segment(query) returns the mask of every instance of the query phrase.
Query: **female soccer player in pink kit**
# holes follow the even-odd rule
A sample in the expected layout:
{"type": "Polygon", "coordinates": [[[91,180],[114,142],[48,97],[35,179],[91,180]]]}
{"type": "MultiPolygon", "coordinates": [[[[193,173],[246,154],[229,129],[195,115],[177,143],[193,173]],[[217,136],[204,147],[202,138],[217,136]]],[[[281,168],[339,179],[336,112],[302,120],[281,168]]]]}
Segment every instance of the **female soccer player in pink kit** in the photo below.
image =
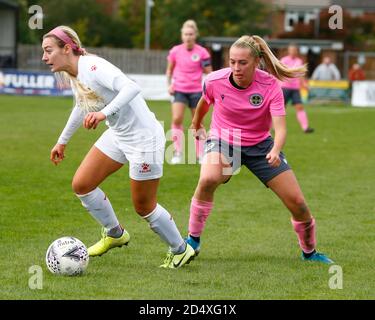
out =
{"type": "Polygon", "coordinates": [[[182,238],[170,214],[157,201],[157,192],[160,179],[163,173],[163,165],[165,140],[163,128],[149,109],[141,95],[139,86],[123,74],[121,70],[102,58],[89,54],[81,47],[81,43],[75,31],[65,26],[59,26],[43,36],[43,61],[50,66],[52,72],[57,73],[71,83],[76,104],[67,123],[56,144],[51,151],[50,159],[56,165],[64,159],[66,145],[74,133],[82,124],[87,129],[95,129],[101,121],[105,120],[108,128],[90,150],[75,173],[72,184],[73,190],[83,205],[102,226],[102,238],[88,249],[89,256],[100,256],[115,247],[120,247],[128,243],[130,239],[129,233],[121,226],[108,198],[99,186],[107,177],[118,170],[125,164],[129,164],[130,188],[135,211],[148,222],[150,227],[171,248],[161,268],[177,268],[189,262],[194,256],[194,251],[182,238]]]}
{"type": "Polygon", "coordinates": [[[304,66],[292,69],[287,68],[279,62],[263,39],[257,36],[242,36],[231,46],[229,55],[230,67],[213,72],[206,78],[203,91],[203,96],[200,100],[191,127],[198,133],[203,130],[202,121],[212,103],[213,110],[210,135],[207,141],[198,184],[191,202],[190,212],[188,241],[198,254],[200,249],[200,237],[213,206],[214,192],[219,185],[228,181],[231,175],[235,171],[243,164],[279,197],[292,214],[291,222],[296,233],[302,253],[302,260],[317,261],[325,263],[334,262],[323,254],[316,252],[315,220],[311,214],[295,176],[288,164],[284,155],[281,151],[285,143],[286,137],[286,128],[285,109],[283,95],[278,80],[303,76],[306,71],[304,66]],[[257,68],[262,59],[268,73],[257,68]],[[271,124],[273,124],[275,135],[274,140],[270,134],[271,124]]]}
{"type": "MultiPolygon", "coordinates": [[[[193,116],[198,102],[202,94],[202,74],[212,72],[210,56],[207,50],[195,42],[198,35],[198,29],[196,23],[192,20],[187,20],[183,25],[181,30],[182,44],[175,46],[170,50],[168,57],[167,71],[166,72],[169,88],[168,87],[169,94],[173,96],[172,109],[172,134],[174,146],[174,154],[170,164],[177,164],[182,162],[183,150],[183,121],[185,106],[189,107],[193,116]]],[[[201,158],[203,151],[203,142],[200,140],[196,140],[196,155],[197,159],[201,158]]]]}
{"type": "MultiPolygon", "coordinates": [[[[313,128],[309,127],[309,123],[307,114],[303,106],[302,101],[300,94],[300,89],[303,83],[304,79],[302,78],[290,78],[282,82],[281,86],[283,91],[285,106],[287,105],[289,101],[295,106],[297,119],[302,129],[306,133],[310,133],[315,132],[313,128]]],[[[302,60],[298,56],[298,48],[291,44],[288,48],[288,55],[283,57],[280,61],[286,66],[292,68],[296,68],[300,67],[304,65],[302,60]]]]}

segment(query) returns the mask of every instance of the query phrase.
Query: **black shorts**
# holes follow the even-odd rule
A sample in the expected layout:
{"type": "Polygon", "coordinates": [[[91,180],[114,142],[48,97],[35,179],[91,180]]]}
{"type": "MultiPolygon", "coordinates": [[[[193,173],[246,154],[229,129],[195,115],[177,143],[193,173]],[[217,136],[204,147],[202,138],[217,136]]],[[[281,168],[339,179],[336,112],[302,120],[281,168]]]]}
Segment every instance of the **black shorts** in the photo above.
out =
{"type": "Polygon", "coordinates": [[[299,89],[292,89],[282,88],[284,98],[284,102],[286,106],[290,100],[292,103],[292,105],[301,104],[302,102],[299,89]]]}
{"type": "Polygon", "coordinates": [[[206,140],[204,153],[206,154],[210,152],[218,152],[224,155],[231,165],[231,172],[235,174],[238,169],[244,164],[261,182],[267,186],[267,182],[284,171],[291,169],[287,162],[284,154],[280,151],[280,158],[281,162],[278,167],[271,167],[266,158],[266,156],[270,151],[275,143],[271,136],[254,146],[246,146],[238,147],[229,144],[223,140],[211,139],[206,140]]]}
{"type": "Polygon", "coordinates": [[[202,92],[188,93],[181,92],[177,91],[175,91],[172,99],[172,103],[178,102],[182,103],[186,105],[190,108],[196,108],[197,105],[202,95],[202,92]]]}

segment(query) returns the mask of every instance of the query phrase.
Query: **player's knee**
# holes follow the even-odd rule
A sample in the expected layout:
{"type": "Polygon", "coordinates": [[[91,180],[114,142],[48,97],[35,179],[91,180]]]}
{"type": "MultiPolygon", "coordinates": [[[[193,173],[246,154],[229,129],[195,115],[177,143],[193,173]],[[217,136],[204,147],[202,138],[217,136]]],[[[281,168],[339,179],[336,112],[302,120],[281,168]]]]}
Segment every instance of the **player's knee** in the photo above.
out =
{"type": "Polygon", "coordinates": [[[199,187],[204,190],[207,191],[214,191],[217,187],[222,181],[221,181],[220,177],[212,176],[204,176],[206,177],[201,177],[199,181],[199,187]]]}
{"type": "Polygon", "coordinates": [[[176,126],[181,126],[183,122],[183,117],[181,116],[173,116],[172,120],[172,124],[176,126]]]}
{"type": "Polygon", "coordinates": [[[156,206],[156,202],[150,202],[149,200],[143,199],[142,199],[133,200],[134,211],[135,210],[140,216],[144,216],[148,214],[154,210],[156,206]]]}
{"type": "Polygon", "coordinates": [[[295,107],[297,111],[304,111],[304,108],[302,104],[296,104],[295,107]]]}
{"type": "Polygon", "coordinates": [[[75,193],[81,195],[86,194],[93,190],[90,186],[83,181],[79,179],[75,178],[73,178],[72,184],[72,188],[75,193]]]}
{"type": "Polygon", "coordinates": [[[296,195],[292,200],[295,207],[297,207],[300,214],[304,214],[308,213],[308,208],[305,200],[303,196],[299,195],[296,195]]]}

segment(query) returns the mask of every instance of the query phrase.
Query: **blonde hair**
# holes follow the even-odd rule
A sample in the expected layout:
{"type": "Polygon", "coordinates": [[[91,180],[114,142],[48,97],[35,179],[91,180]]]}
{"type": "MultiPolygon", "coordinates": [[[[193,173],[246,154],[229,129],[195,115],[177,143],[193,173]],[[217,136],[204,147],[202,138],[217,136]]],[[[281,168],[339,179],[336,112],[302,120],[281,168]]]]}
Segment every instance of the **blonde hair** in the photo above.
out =
{"type": "Polygon", "coordinates": [[[183,25],[181,29],[181,34],[183,31],[183,29],[188,28],[192,28],[194,30],[197,37],[199,36],[199,31],[197,25],[195,21],[191,19],[187,20],[183,23],[183,25]]]}
{"type": "Polygon", "coordinates": [[[234,42],[231,47],[241,48],[245,48],[250,49],[250,54],[255,57],[262,59],[263,64],[266,70],[280,80],[285,80],[289,78],[293,78],[302,77],[306,74],[307,70],[307,64],[304,64],[303,66],[295,68],[288,68],[277,59],[265,41],[261,37],[254,35],[252,36],[244,35],[234,42]]]}
{"type": "MultiPolygon", "coordinates": [[[[71,86],[74,93],[75,103],[84,110],[88,112],[96,111],[100,110],[104,103],[103,99],[100,97],[92,90],[83,85],[77,78],[71,75],[65,71],[57,72],[56,71],[55,76],[59,87],[64,88],[71,86]]],[[[76,49],[72,48],[72,53],[76,56],[84,55],[82,56],[90,55],[82,46],[81,42],[76,32],[72,28],[63,25],[58,27],[60,29],[70,38],[77,47],[76,49]]],[[[65,42],[53,34],[48,33],[43,36],[43,39],[50,37],[55,39],[58,47],[63,48],[66,44],[65,42]]]]}

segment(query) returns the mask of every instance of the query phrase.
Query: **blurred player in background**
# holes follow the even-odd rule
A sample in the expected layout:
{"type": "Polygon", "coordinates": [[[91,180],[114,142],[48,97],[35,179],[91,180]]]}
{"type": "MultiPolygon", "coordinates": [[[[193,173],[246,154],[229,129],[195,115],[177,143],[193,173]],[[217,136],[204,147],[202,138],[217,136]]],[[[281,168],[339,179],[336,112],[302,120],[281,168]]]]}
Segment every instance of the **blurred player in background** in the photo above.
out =
{"type": "MultiPolygon", "coordinates": [[[[183,25],[181,31],[182,44],[174,46],[169,52],[167,68],[166,72],[168,84],[168,91],[172,97],[172,133],[174,148],[174,153],[170,164],[177,164],[182,162],[183,152],[183,122],[185,107],[189,107],[193,117],[198,102],[202,94],[202,77],[203,73],[207,74],[212,71],[210,55],[206,49],[195,42],[198,36],[198,29],[194,20],[187,20],[183,25]]],[[[203,153],[203,141],[196,140],[196,158],[200,159],[203,153]]]]}
{"type": "Polygon", "coordinates": [[[257,36],[242,36],[230,47],[229,57],[230,67],[216,71],[207,76],[204,86],[203,95],[199,102],[191,127],[197,134],[205,135],[202,120],[209,110],[210,104],[214,105],[209,138],[206,142],[205,153],[202,163],[199,181],[191,202],[188,241],[198,254],[200,249],[200,237],[205,226],[206,220],[213,208],[214,192],[220,184],[228,182],[232,174],[243,164],[279,197],[292,214],[291,222],[296,233],[302,253],[302,260],[330,263],[334,262],[323,254],[316,251],[315,219],[311,214],[296,178],[281,151],[286,141],[286,115],[282,91],[278,80],[305,76],[306,67],[287,68],[275,57],[265,41],[257,36]],[[257,68],[261,60],[268,73],[257,68]],[[275,135],[273,140],[270,134],[271,124],[273,124],[275,135]]]}
{"type": "Polygon", "coordinates": [[[75,97],[75,105],[69,119],[56,144],[51,151],[50,159],[56,165],[64,159],[66,145],[74,133],[82,124],[87,129],[95,129],[103,119],[109,128],[99,138],[83,160],[75,174],[72,183],[73,189],[82,204],[103,227],[101,240],[87,249],[90,256],[100,256],[112,248],[126,245],[130,239],[129,233],[121,226],[107,196],[99,187],[100,183],[127,163],[129,167],[131,194],[135,211],[149,223],[151,229],[164,241],[169,245],[170,249],[164,262],[161,266],[167,268],[176,268],[188,263],[194,255],[194,251],[182,238],[170,214],[157,201],[157,192],[160,179],[163,173],[165,138],[163,128],[149,109],[141,95],[139,86],[128,78],[116,67],[107,61],[97,56],[88,54],[83,48],[76,32],[69,27],[59,26],[44,35],[42,44],[43,52],[42,60],[50,67],[53,72],[70,82],[75,97]]]}
{"type": "MultiPolygon", "coordinates": [[[[285,105],[289,104],[289,100],[295,106],[296,114],[297,119],[302,129],[306,133],[310,133],[315,132],[313,128],[309,127],[308,117],[303,105],[300,93],[300,89],[306,87],[305,80],[304,78],[290,78],[283,81],[281,85],[284,97],[285,105]]],[[[298,68],[303,66],[304,64],[301,58],[298,57],[298,48],[294,45],[290,45],[288,48],[288,55],[283,57],[280,61],[287,67],[292,68],[298,68]]]]}

